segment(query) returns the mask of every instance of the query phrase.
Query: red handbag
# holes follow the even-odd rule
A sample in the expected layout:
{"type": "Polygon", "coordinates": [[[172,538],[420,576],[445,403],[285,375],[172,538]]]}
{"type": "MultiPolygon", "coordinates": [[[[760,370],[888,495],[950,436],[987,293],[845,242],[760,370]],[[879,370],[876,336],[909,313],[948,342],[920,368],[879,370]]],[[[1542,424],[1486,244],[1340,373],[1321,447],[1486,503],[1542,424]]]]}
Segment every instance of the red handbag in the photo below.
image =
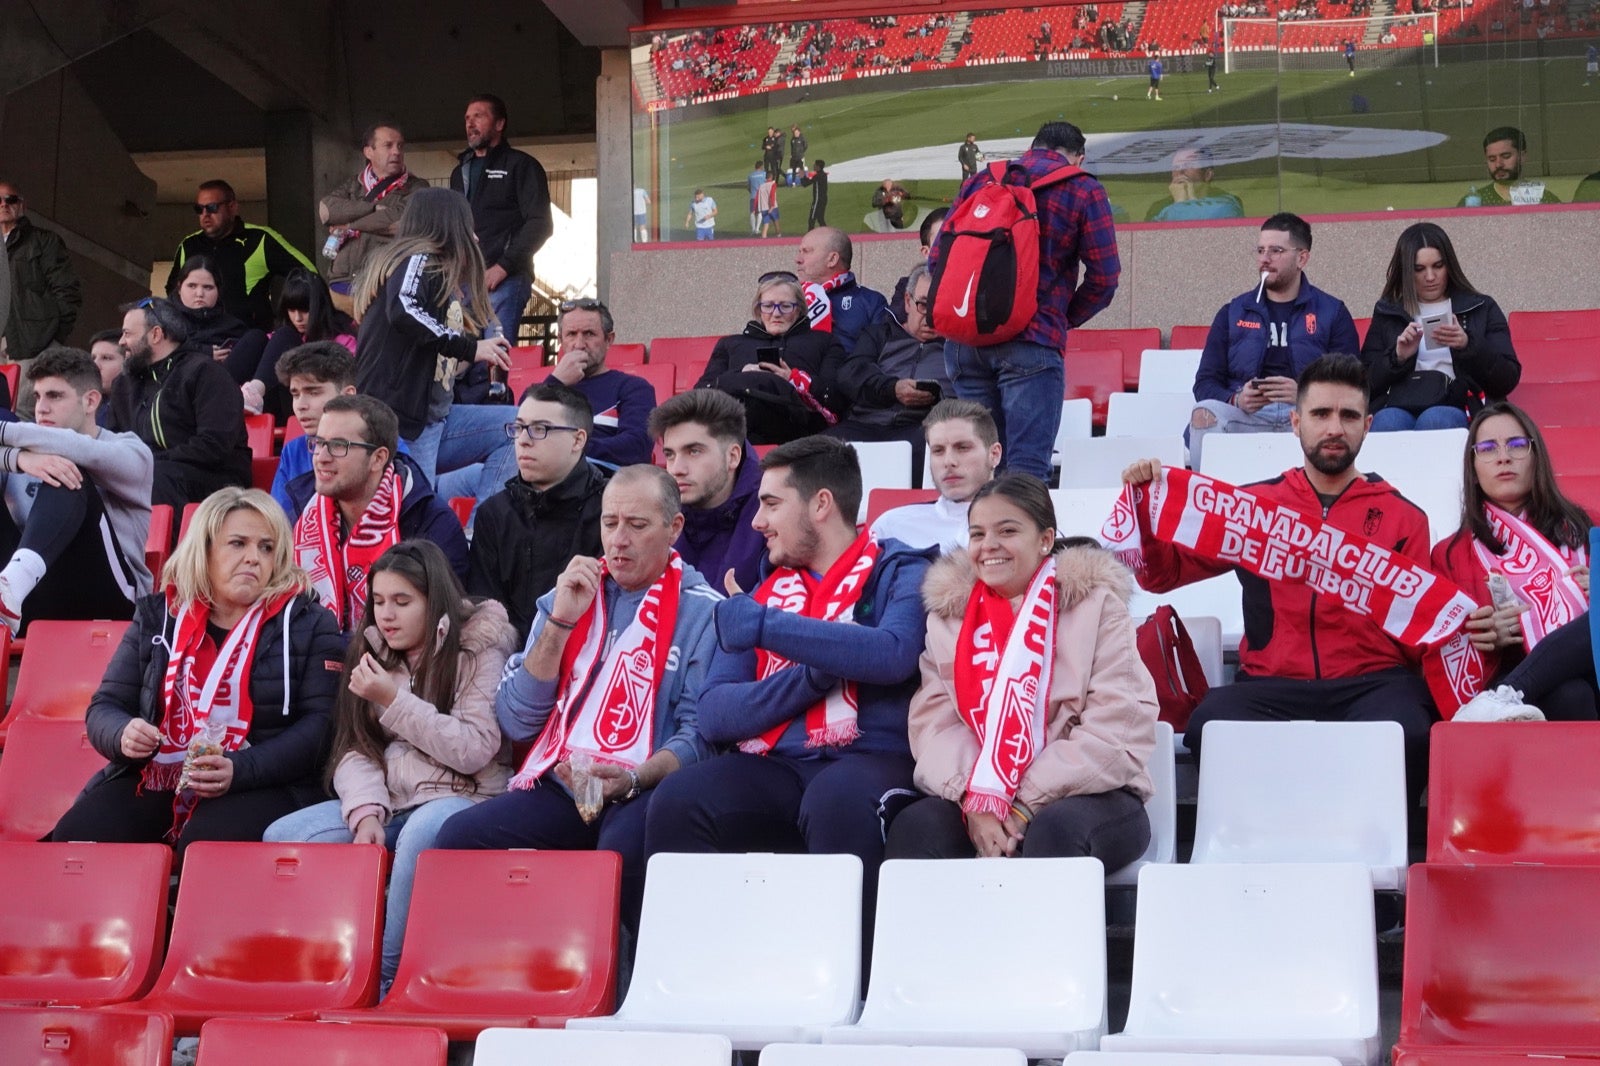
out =
{"type": "Polygon", "coordinates": [[[1154,679],[1158,699],[1160,720],[1168,722],[1178,734],[1186,729],[1192,711],[1210,690],[1191,638],[1179,615],[1170,605],[1162,605],[1136,629],[1136,644],[1141,658],[1154,679]]]}

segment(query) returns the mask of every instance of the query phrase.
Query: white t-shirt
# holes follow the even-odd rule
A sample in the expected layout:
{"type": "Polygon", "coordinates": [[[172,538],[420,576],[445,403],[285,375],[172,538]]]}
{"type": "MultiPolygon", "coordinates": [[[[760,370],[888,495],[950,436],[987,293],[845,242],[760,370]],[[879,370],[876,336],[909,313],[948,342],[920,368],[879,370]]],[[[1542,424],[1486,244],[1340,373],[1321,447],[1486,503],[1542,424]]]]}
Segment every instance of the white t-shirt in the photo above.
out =
{"type": "Polygon", "coordinates": [[[633,191],[633,210],[636,215],[647,213],[650,200],[648,193],[643,187],[635,187],[633,191]]]}
{"type": "Polygon", "coordinates": [[[876,539],[892,538],[918,549],[937,546],[946,554],[958,548],[964,548],[968,541],[968,503],[951,501],[942,496],[930,503],[906,505],[886,511],[873,524],[869,533],[876,539]]]}
{"type": "MultiPolygon", "coordinates": [[[[1419,345],[1416,361],[1416,370],[1438,370],[1454,380],[1453,352],[1447,347],[1430,348],[1426,346],[1426,333],[1419,345]]],[[[1436,315],[1452,315],[1452,306],[1449,300],[1419,303],[1418,321],[1436,315]]]]}
{"type": "Polygon", "coordinates": [[[709,229],[714,227],[714,218],[712,214],[716,209],[716,204],[713,198],[708,196],[699,201],[691,201],[691,208],[694,218],[694,224],[697,229],[709,229]]]}

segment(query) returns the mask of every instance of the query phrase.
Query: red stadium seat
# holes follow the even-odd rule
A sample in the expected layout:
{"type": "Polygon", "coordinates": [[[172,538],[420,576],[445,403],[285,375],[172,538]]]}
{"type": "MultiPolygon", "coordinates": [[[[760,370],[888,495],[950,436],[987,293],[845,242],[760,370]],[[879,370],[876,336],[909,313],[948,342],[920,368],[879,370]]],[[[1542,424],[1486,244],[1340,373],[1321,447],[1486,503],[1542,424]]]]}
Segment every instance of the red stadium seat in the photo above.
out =
{"type": "Polygon", "coordinates": [[[282,427],[283,433],[282,442],[286,444],[293,439],[306,435],[299,419],[291,415],[282,427]]]}
{"type": "Polygon", "coordinates": [[[1600,309],[1536,311],[1513,311],[1507,316],[1514,344],[1520,353],[1524,343],[1541,340],[1555,340],[1586,337],[1600,337],[1600,309]]]}
{"type": "Polygon", "coordinates": [[[521,347],[513,347],[509,350],[508,354],[512,368],[523,367],[535,367],[545,365],[545,349],[541,346],[525,346],[521,347]]]}
{"type": "Polygon", "coordinates": [[[22,716],[9,729],[4,759],[0,759],[0,841],[36,841],[49,834],[91,777],[106,764],[106,760],[89,742],[83,722],[22,716]]]}
{"type": "Polygon", "coordinates": [[[1371,318],[1353,318],[1354,324],[1360,342],[1364,344],[1366,336],[1370,326],[1371,318]]]}
{"type": "Polygon", "coordinates": [[[1171,349],[1203,349],[1210,330],[1209,325],[1184,325],[1172,327],[1167,347],[1171,349]]]}
{"type": "Polygon", "coordinates": [[[145,552],[146,565],[159,587],[160,573],[170,553],[173,542],[173,530],[174,518],[172,506],[165,504],[154,504],[151,509],[151,516],[145,552]]]}
{"type": "Polygon", "coordinates": [[[0,364],[0,376],[3,376],[7,386],[10,399],[10,408],[15,409],[19,393],[21,376],[20,372],[21,368],[20,364],[12,362],[0,364]]]}
{"type": "Polygon", "coordinates": [[[1596,411],[1600,411],[1600,382],[1580,382],[1572,383],[1532,382],[1519,385],[1510,396],[1511,400],[1530,414],[1541,428],[1552,426],[1585,426],[1594,424],[1596,411]]]}
{"type": "Polygon", "coordinates": [[[1089,398],[1093,407],[1093,424],[1097,427],[1104,427],[1111,393],[1124,391],[1124,356],[1121,350],[1113,349],[1076,350],[1069,348],[1064,356],[1065,382],[1064,399],[1089,398]]]}
{"type": "MultiPolygon", "coordinates": [[[[655,364],[630,366],[621,368],[624,372],[644,379],[649,382],[654,390],[657,403],[664,401],[676,393],[678,383],[676,366],[672,364],[655,364]]],[[[610,361],[608,356],[608,366],[615,366],[610,361]]]]}
{"type": "Polygon", "coordinates": [[[1523,368],[1521,380],[1523,384],[1557,382],[1589,382],[1600,381],[1600,337],[1578,337],[1563,339],[1539,339],[1519,340],[1515,342],[1516,353],[1523,368]]]}
{"type": "MultiPolygon", "coordinates": [[[[1409,877],[1401,1013],[1397,1051],[1412,1054],[1428,1049],[1600,1056],[1600,1013],[1595,1010],[1600,942],[1600,866],[1473,866],[1425,863],[1411,866],[1409,877]]],[[[1570,779],[1573,763],[1566,764],[1562,775],[1570,779]]]]}
{"type": "Polygon", "coordinates": [[[1600,425],[1543,426],[1540,428],[1558,479],[1575,475],[1600,475],[1600,425]]]}
{"type": "MultiPolygon", "coordinates": [[[[131,1006],[171,1014],[178,1033],[192,1036],[211,1017],[292,1017],[371,1004],[376,992],[387,854],[380,845],[352,845],[197,842],[187,847],[167,957],[152,993],[131,1006]]],[[[489,912],[474,905],[464,910],[479,920],[489,912]]]]}
{"type": "MultiPolygon", "coordinates": [[[[507,373],[507,387],[513,399],[519,402],[524,391],[532,385],[543,382],[554,369],[553,365],[534,364],[514,365],[507,373]]],[[[515,414],[508,410],[508,421],[513,420],[515,414]]]]}
{"type": "Polygon", "coordinates": [[[103,672],[129,624],[125,621],[72,621],[40,619],[30,623],[28,644],[23,654],[17,687],[4,722],[0,724],[0,746],[4,745],[4,735],[15,721],[24,716],[74,720],[81,723],[91,697],[99,686],[103,672]]]}
{"type": "Polygon", "coordinates": [[[10,841],[0,844],[0,890],[7,905],[0,909],[0,1002],[96,1006],[130,1000],[146,991],[157,973],[166,926],[172,850],[162,844],[40,843],[10,841]]]}
{"type": "Polygon", "coordinates": [[[445,1066],[448,1049],[447,1037],[441,1030],[428,1028],[249,1019],[220,1018],[207,1022],[201,1029],[196,1066],[284,1066],[285,1062],[334,1066],[380,1063],[384,1066],[445,1066]]]}
{"type": "Polygon", "coordinates": [[[906,505],[932,502],[938,498],[938,491],[934,489],[907,489],[873,488],[868,495],[868,506],[864,524],[868,529],[885,511],[906,505]]]}
{"type": "Polygon", "coordinates": [[[454,1040],[470,1040],[487,1027],[560,1028],[568,1018],[609,1014],[613,1007],[619,920],[620,858],[613,852],[563,851],[429,851],[419,858],[402,954],[394,984],[380,1005],[368,1011],[319,1011],[319,1019],[438,1026],[454,1040]]]}
{"type": "Polygon", "coordinates": [[[1143,350],[1161,348],[1160,330],[1155,327],[1122,329],[1076,329],[1068,331],[1067,352],[1117,348],[1122,353],[1123,389],[1132,390],[1137,387],[1140,361],[1143,350]]]}
{"type": "Polygon", "coordinates": [[[1557,475],[1557,484],[1562,493],[1589,513],[1591,517],[1600,521],[1600,474],[1557,475]]]}
{"type": "Polygon", "coordinates": [[[270,491],[272,485],[275,478],[279,460],[274,456],[264,457],[252,457],[252,487],[264,491],[270,491]]]}
{"type": "Polygon", "coordinates": [[[657,365],[669,363],[677,367],[677,379],[684,390],[692,388],[702,373],[718,340],[718,335],[675,338],[657,338],[650,343],[651,361],[657,365]]]}
{"type": "Polygon", "coordinates": [[[475,497],[467,496],[463,497],[451,497],[447,503],[462,525],[463,529],[467,528],[477,501],[475,497]]]}
{"type": "Polygon", "coordinates": [[[253,459],[270,459],[273,455],[273,436],[274,424],[271,414],[246,414],[244,418],[248,442],[253,459]]]}
{"type": "Polygon", "coordinates": [[[1431,730],[1427,861],[1478,864],[1593,864],[1600,851],[1600,783],[1571,772],[1573,766],[1589,765],[1600,756],[1600,736],[1589,722],[1549,722],[1534,730],[1496,730],[1493,723],[1444,722],[1431,730]]]}
{"type": "Polygon", "coordinates": [[[7,1066],[168,1066],[172,1058],[173,1020],[167,1015],[41,1007],[37,1008],[0,1008],[0,1048],[5,1048],[7,1066]]]}
{"type": "Polygon", "coordinates": [[[607,357],[607,365],[616,368],[642,366],[648,363],[648,354],[646,345],[641,343],[615,343],[609,346],[607,357]]]}

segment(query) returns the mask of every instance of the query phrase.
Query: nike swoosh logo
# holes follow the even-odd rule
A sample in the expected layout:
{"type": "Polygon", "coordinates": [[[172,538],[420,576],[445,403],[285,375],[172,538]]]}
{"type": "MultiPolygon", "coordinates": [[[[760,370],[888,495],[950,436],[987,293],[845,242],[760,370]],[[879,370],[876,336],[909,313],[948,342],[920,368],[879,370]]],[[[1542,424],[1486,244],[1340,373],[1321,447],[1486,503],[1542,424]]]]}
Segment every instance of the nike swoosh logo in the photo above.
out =
{"type": "Polygon", "coordinates": [[[970,298],[975,282],[975,278],[969,278],[969,282],[964,293],[962,301],[953,308],[955,315],[959,318],[967,317],[968,312],[970,308],[970,298]]]}

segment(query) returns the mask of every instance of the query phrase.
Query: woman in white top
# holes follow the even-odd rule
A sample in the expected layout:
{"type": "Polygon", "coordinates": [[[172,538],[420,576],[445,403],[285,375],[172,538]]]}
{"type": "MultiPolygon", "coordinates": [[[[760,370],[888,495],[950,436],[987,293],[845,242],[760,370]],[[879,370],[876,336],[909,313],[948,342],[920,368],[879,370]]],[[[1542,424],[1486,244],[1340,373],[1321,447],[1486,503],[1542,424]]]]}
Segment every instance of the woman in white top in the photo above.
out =
{"type": "Polygon", "coordinates": [[[1369,371],[1373,431],[1424,430],[1467,427],[1471,415],[1488,401],[1504,399],[1520,381],[1521,367],[1514,352],[1506,317],[1493,299],[1477,291],[1464,275],[1447,234],[1437,223],[1421,222],[1407,227],[1398,238],[1382,295],[1376,303],[1361,355],[1369,371]]]}

